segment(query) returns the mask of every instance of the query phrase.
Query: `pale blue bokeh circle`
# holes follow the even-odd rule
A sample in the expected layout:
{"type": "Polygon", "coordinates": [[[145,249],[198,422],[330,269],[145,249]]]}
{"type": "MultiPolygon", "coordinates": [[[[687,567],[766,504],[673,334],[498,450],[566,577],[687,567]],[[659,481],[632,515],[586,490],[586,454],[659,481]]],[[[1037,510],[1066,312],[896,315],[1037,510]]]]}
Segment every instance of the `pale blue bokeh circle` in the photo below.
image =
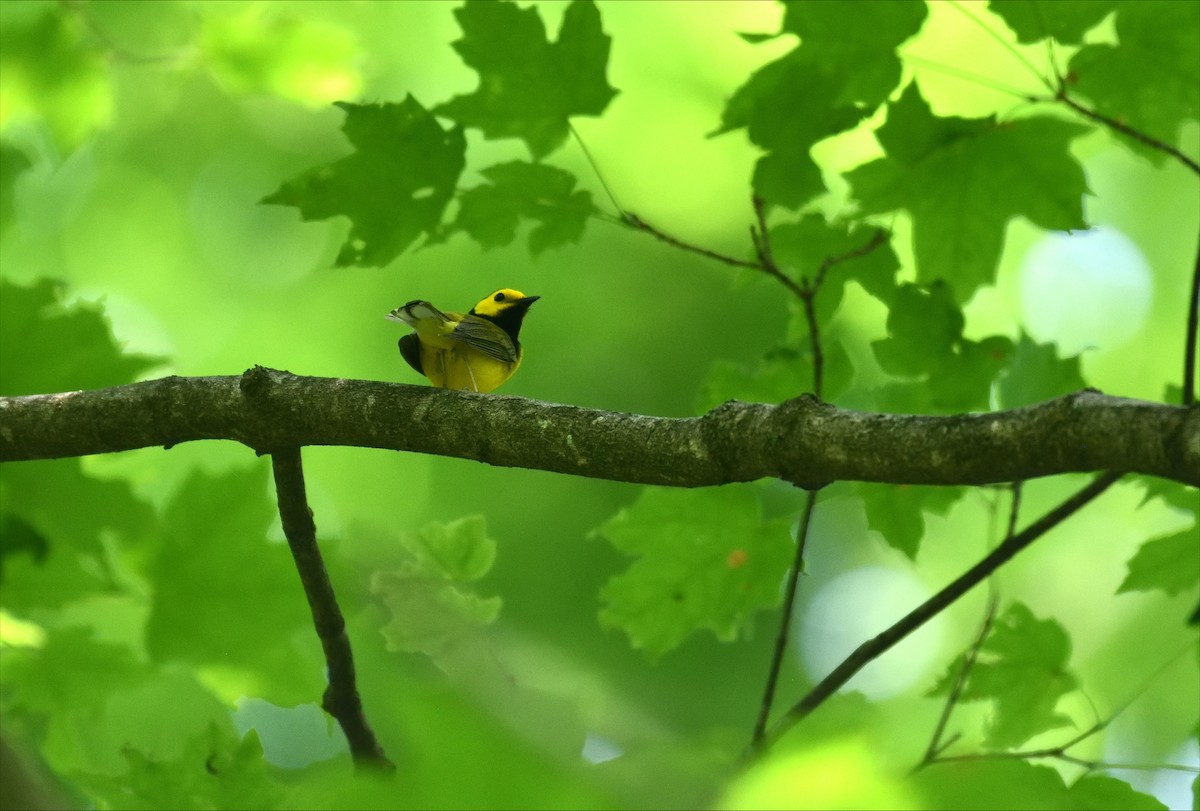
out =
{"type": "Polygon", "coordinates": [[[1028,251],[1021,263],[1018,278],[1021,324],[1036,341],[1057,343],[1062,355],[1074,355],[1086,349],[1109,350],[1126,343],[1142,329],[1150,309],[1152,293],[1150,268],[1144,255],[1135,243],[1121,232],[1109,227],[1099,227],[1085,232],[1047,234],[1028,251]]]}

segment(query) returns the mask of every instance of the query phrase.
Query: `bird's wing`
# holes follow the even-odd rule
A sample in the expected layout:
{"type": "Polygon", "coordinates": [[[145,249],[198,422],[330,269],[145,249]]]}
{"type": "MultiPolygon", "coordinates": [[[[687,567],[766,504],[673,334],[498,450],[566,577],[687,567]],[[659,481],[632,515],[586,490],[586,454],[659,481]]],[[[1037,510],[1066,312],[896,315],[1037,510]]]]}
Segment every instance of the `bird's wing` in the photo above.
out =
{"type": "Polygon", "coordinates": [[[405,335],[399,339],[398,343],[400,352],[405,361],[415,370],[419,373],[424,374],[423,364],[421,357],[421,345],[417,334],[414,332],[405,335]]]}
{"type": "Polygon", "coordinates": [[[509,335],[501,328],[485,319],[468,315],[459,322],[449,336],[453,340],[457,340],[501,362],[512,363],[518,359],[517,349],[509,335]]]}

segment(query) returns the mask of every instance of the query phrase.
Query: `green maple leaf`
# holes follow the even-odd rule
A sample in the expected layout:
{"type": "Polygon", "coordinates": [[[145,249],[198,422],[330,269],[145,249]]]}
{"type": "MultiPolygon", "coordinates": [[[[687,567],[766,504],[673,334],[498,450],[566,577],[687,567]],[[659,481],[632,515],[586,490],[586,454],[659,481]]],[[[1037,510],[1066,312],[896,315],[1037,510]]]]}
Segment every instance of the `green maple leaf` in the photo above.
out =
{"type": "Polygon", "coordinates": [[[389,650],[425,653],[436,658],[444,656],[468,640],[480,627],[495,623],[502,605],[500,597],[482,598],[464,586],[481,578],[491,569],[496,556],[496,541],[487,536],[483,517],[473,516],[444,524],[432,523],[417,531],[401,533],[400,544],[405,554],[396,569],[375,572],[371,579],[371,592],[386,605],[391,618],[381,629],[389,650]]]}
{"type": "Polygon", "coordinates": [[[519,138],[525,141],[534,159],[540,159],[561,145],[569,133],[569,117],[576,115],[600,115],[618,92],[607,83],[606,71],[611,39],[603,32],[598,11],[590,0],[575,0],[565,10],[557,42],[548,42],[545,28],[535,7],[521,9],[512,3],[487,0],[469,0],[454,13],[465,36],[453,44],[466,64],[480,73],[479,88],[469,95],[460,95],[433,109],[437,115],[448,117],[465,126],[479,128],[487,139],[519,138]]]}
{"type": "MultiPolygon", "coordinates": [[[[1071,59],[1068,70],[1076,82],[1071,89],[1090,99],[1101,113],[1129,124],[1135,129],[1169,144],[1177,144],[1182,123],[1200,118],[1200,3],[1158,0],[1119,4],[1115,25],[1119,45],[1096,44],[1083,46],[1071,59]]],[[[1120,139],[1157,164],[1167,158],[1162,152],[1126,138],[1120,139]]]]}
{"type": "Polygon", "coordinates": [[[915,560],[925,529],[924,512],[945,516],[949,510],[964,494],[964,488],[880,484],[876,483],[858,482],[852,485],[863,500],[869,528],[879,533],[888,545],[902,552],[911,559],[915,560]]]}
{"type": "Polygon", "coordinates": [[[779,604],[781,584],[793,551],[786,518],[763,522],[757,498],[745,488],[728,486],[701,490],[646,489],[635,504],[619,513],[598,530],[620,551],[637,558],[625,572],[610,579],[602,589],[600,619],[603,625],[620,628],[629,636],[632,645],[655,657],[673,649],[699,629],[709,629],[721,640],[732,641],[754,611],[779,604]]]}
{"type": "MultiPolygon", "coordinates": [[[[848,224],[829,224],[820,214],[807,214],[798,220],[775,225],[770,230],[770,241],[773,257],[781,269],[795,281],[815,281],[828,261],[845,257],[866,248],[876,236],[870,229],[852,228],[848,224]]],[[[859,283],[868,293],[884,302],[889,301],[895,289],[895,276],[899,268],[899,262],[889,244],[884,243],[862,254],[827,267],[815,299],[819,324],[829,323],[841,300],[845,282],[853,280],[859,283]]],[[[802,333],[807,334],[806,323],[802,333]]]]}
{"type": "Polygon", "coordinates": [[[864,3],[862,2],[787,3],[781,33],[796,33],[803,41],[796,49],[754,73],[728,100],[716,135],[745,127],[751,141],[768,152],[756,164],[752,185],[757,195],[774,204],[796,209],[824,189],[819,167],[810,159],[809,148],[820,140],[853,127],[881,103],[901,79],[901,66],[894,49],[919,30],[928,12],[923,3],[901,1],[864,3]],[[846,25],[847,18],[856,20],[855,26],[846,25]],[[854,70],[845,70],[845,64],[854,64],[854,70]]]}
{"type": "Polygon", "coordinates": [[[1197,540],[1197,527],[1195,523],[1179,532],[1145,541],[1128,564],[1128,574],[1116,592],[1160,590],[1169,595],[1175,595],[1190,588],[1200,581],[1200,544],[1197,540]]]}
{"type": "Polygon", "coordinates": [[[988,745],[998,749],[1016,747],[1038,733],[1070,724],[1072,720],[1054,711],[1059,699],[1076,688],[1077,682],[1067,669],[1071,646],[1068,634],[1057,621],[1037,619],[1022,603],[1015,603],[997,619],[968,677],[962,696],[964,700],[992,700],[994,711],[987,733],[988,745]]]}
{"type": "Polygon", "coordinates": [[[351,219],[351,231],[336,260],[337,266],[383,266],[399,256],[422,234],[433,234],[439,229],[444,210],[452,198],[465,161],[465,140],[460,127],[446,131],[411,95],[400,103],[358,105],[339,101],[337,105],[348,113],[342,129],[356,150],[347,157],[309,171],[284,183],[278,190],[263,199],[262,203],[295,206],[305,220],[326,219],[341,215],[351,219]]]}
{"type": "MultiPolygon", "coordinates": [[[[813,359],[809,338],[805,336],[794,343],[773,348],[756,363],[747,364],[721,360],[714,362],[705,380],[699,400],[699,409],[705,411],[731,399],[749,402],[778,403],[813,391],[813,359]]],[[[832,401],[848,389],[854,378],[854,366],[843,343],[827,335],[822,337],[823,365],[823,400],[832,401]]]]}
{"type": "Polygon", "coordinates": [[[167,529],[158,558],[151,563],[148,572],[153,593],[151,612],[146,629],[146,649],[159,661],[181,660],[199,665],[218,665],[259,677],[257,695],[282,705],[299,703],[318,693],[323,679],[318,641],[312,633],[310,612],[287,545],[269,542],[267,535],[275,509],[265,497],[267,475],[262,465],[214,476],[198,472],[192,474],[165,509],[162,524],[167,529]]]}
{"type": "Polygon", "coordinates": [[[1037,0],[991,0],[988,6],[989,10],[1001,17],[1017,36],[1018,42],[1025,44],[1037,42],[1050,37],[1063,44],[1079,44],[1086,32],[1097,25],[1114,9],[1118,7],[1116,0],[1058,0],[1048,3],[1037,0]]]}
{"type": "Polygon", "coordinates": [[[576,178],[568,172],[545,164],[535,164],[517,161],[491,166],[481,172],[491,183],[470,189],[461,194],[459,213],[450,230],[463,230],[485,248],[508,245],[515,237],[521,218],[536,220],[537,224],[528,235],[529,249],[535,257],[549,248],[579,241],[588,217],[597,212],[589,192],[574,189],[576,178]]]}
{"type": "Polygon", "coordinates": [[[1006,373],[1000,378],[998,392],[1001,408],[1010,409],[1041,402],[1083,389],[1086,385],[1081,375],[1079,356],[1059,359],[1054,343],[1038,344],[1022,332],[1016,346],[1012,362],[1006,373]]]}
{"type": "Polygon", "coordinates": [[[887,156],[850,171],[847,177],[865,215],[906,209],[911,213],[918,282],[930,283],[940,279],[950,284],[958,301],[967,301],[979,287],[993,283],[1008,221],[1019,215],[1046,229],[1063,230],[1083,228],[1082,197],[1088,190],[1081,165],[1068,153],[1068,142],[1091,129],[1046,117],[1033,117],[1002,123],[992,117],[976,119],[934,116],[913,82],[889,108],[888,119],[876,135],[887,156]]]}
{"type": "Polygon", "coordinates": [[[899,377],[918,379],[911,382],[894,382],[880,388],[877,399],[882,409],[897,413],[949,413],[987,409],[992,383],[1008,363],[1013,353],[1012,341],[1002,336],[992,336],[977,342],[962,337],[965,317],[946,285],[936,283],[926,289],[910,284],[899,285],[890,301],[887,323],[888,337],[872,343],[873,352],[883,371],[899,377]]]}
{"type": "Polygon", "coordinates": [[[123,353],[112,335],[110,326],[101,306],[81,303],[66,307],[63,303],[65,286],[43,278],[26,288],[4,279],[0,281],[0,394],[7,396],[104,388],[132,382],[138,374],[161,363],[163,358],[123,353]],[[35,356],[30,349],[40,350],[35,356]]]}

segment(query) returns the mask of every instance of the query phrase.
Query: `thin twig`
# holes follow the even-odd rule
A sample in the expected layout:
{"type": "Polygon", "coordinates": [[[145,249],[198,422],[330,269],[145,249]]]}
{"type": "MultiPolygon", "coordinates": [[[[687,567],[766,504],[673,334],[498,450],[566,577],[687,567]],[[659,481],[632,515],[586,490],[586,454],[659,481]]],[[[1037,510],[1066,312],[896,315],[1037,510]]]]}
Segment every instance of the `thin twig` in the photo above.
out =
{"type": "Polygon", "coordinates": [[[966,684],[968,675],[973,668],[979,653],[991,630],[999,604],[998,593],[993,590],[989,597],[988,604],[978,634],[969,648],[945,702],[923,758],[914,769],[914,772],[934,762],[960,736],[956,735],[943,744],[942,738],[954,708],[956,707],[966,684]]]}
{"type": "Polygon", "coordinates": [[[1024,100],[1030,100],[1030,92],[1001,83],[985,76],[964,70],[906,53],[902,48],[899,54],[904,62],[966,81],[1024,100]]]}
{"type": "Polygon", "coordinates": [[[1195,173],[1200,174],[1200,163],[1183,154],[1179,149],[1142,132],[1122,122],[1091,109],[1069,97],[1064,83],[1055,94],[1054,100],[1061,102],[1084,117],[1102,124],[1146,146],[1175,158],[1195,173]]]}
{"type": "Polygon", "coordinates": [[[1101,494],[1120,478],[1120,473],[1109,472],[1103,474],[1025,529],[1002,544],[942,590],[877,636],[862,644],[794,706],[763,738],[753,750],[762,752],[833,695],[859,671],[931,619],[1025,548],[1101,494]]]}
{"type": "Polygon", "coordinates": [[[1035,65],[1010,43],[1004,39],[987,25],[953,0],[948,5],[950,5],[978,26],[990,37],[1019,61],[1049,89],[1054,90],[1050,82],[1035,65]]]}
{"type": "MultiPolygon", "coordinates": [[[[917,771],[933,762],[960,737],[957,733],[943,743],[941,739],[953,710],[958,703],[970,672],[973,668],[979,653],[991,630],[999,604],[999,597],[993,581],[989,581],[990,591],[988,603],[979,633],[965,655],[963,663],[947,698],[924,756],[912,771],[917,771]]],[[[1007,525],[1003,542],[1007,542],[1014,536],[1020,509],[1022,481],[1012,482],[1011,490],[1012,494],[1007,525]]]]}
{"type": "Polygon", "coordinates": [[[828,271],[841,263],[865,256],[887,241],[889,231],[882,229],[877,229],[868,241],[861,246],[840,255],[826,258],[819,268],[813,283],[814,290],[819,288],[823,283],[828,271]]]}
{"type": "Polygon", "coordinates": [[[611,188],[600,171],[599,167],[585,143],[572,124],[568,120],[568,126],[572,135],[578,144],[605,192],[613,205],[622,217],[626,216],[626,212],[617,200],[611,188]]]}
{"type": "Polygon", "coordinates": [[[1200,319],[1200,240],[1198,240],[1196,263],[1193,274],[1186,329],[1185,341],[1183,387],[1182,395],[1183,405],[1190,406],[1196,402],[1196,381],[1198,323],[1200,319]]]}
{"type": "Polygon", "coordinates": [[[662,231],[651,225],[632,212],[623,212],[622,223],[639,231],[649,234],[666,243],[682,250],[700,255],[723,263],[731,266],[752,269],[762,269],[758,263],[730,256],[699,246],[685,242],[662,231]]]}
{"type": "Polygon", "coordinates": [[[751,746],[755,745],[764,735],[773,701],[789,636],[790,623],[794,610],[795,595],[797,591],[799,576],[804,570],[804,551],[818,492],[814,490],[807,493],[806,504],[796,537],[797,546],[794,560],[790,570],[783,599],[783,607],[775,641],[771,663],[763,695],[751,740],[751,746]]]}
{"type": "Polygon", "coordinates": [[[311,511],[307,503],[300,450],[298,446],[272,451],[272,462],[282,526],[296,565],[326,659],[329,682],[322,700],[322,708],[337,720],[346,736],[355,765],[394,770],[394,766],[384,753],[365,718],[356,685],[353,658],[342,615],[316,540],[316,530],[311,511]]]}

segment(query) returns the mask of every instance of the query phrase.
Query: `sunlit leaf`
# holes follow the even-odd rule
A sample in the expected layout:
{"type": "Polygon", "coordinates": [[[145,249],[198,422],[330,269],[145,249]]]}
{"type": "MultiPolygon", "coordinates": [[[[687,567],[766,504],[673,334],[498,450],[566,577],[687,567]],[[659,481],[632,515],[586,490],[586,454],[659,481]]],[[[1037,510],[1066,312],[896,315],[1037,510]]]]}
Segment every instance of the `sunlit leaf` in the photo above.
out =
{"type": "Polygon", "coordinates": [[[913,82],[897,101],[889,103],[888,119],[876,135],[887,156],[850,171],[847,177],[864,214],[879,214],[904,209],[911,213],[918,282],[928,284],[940,279],[950,285],[958,302],[967,301],[979,287],[993,284],[1007,225],[1017,215],[1049,230],[1083,229],[1082,200],[1088,189],[1081,165],[1068,151],[1069,143],[1090,128],[1049,117],[1030,117],[1003,123],[993,117],[973,119],[935,116],[913,82]]]}
{"type": "Polygon", "coordinates": [[[1053,343],[1037,344],[1023,332],[1017,343],[1011,365],[999,381],[998,393],[1001,407],[1008,409],[1046,401],[1062,395],[1078,391],[1086,386],[1081,374],[1079,356],[1060,359],[1053,343]]]}
{"type": "MultiPolygon", "coordinates": [[[[1200,4],[1170,0],[1141,0],[1119,4],[1116,16],[1117,44],[1087,44],[1070,59],[1069,70],[1075,82],[1069,89],[1090,99],[1101,114],[1122,122],[1145,134],[1171,145],[1178,144],[1181,125],[1186,121],[1200,119],[1200,4]]],[[[1129,138],[1117,139],[1159,164],[1168,158],[1166,154],[1129,138]]]]}
{"type": "Polygon", "coordinates": [[[1128,563],[1128,574],[1116,592],[1160,590],[1171,596],[1180,593],[1200,582],[1200,532],[1194,522],[1190,527],[1178,532],[1146,541],[1128,563]]]}
{"type": "Polygon", "coordinates": [[[491,568],[496,554],[496,542],[487,536],[483,519],[477,516],[444,524],[432,523],[419,530],[402,533],[400,543],[408,554],[397,569],[373,573],[370,590],[388,609],[391,618],[381,629],[389,650],[425,653],[436,658],[464,642],[477,630],[496,621],[503,603],[499,597],[482,598],[464,585],[482,578],[491,568]]]}
{"type": "Polygon", "coordinates": [[[1046,3],[1035,0],[991,0],[988,5],[989,10],[1001,17],[1016,34],[1019,42],[1024,44],[1031,43],[1050,37],[1063,44],[1079,44],[1086,32],[1097,25],[1119,5],[1115,0],[1056,0],[1046,3]]]}
{"type": "Polygon", "coordinates": [[[601,590],[601,623],[624,630],[633,645],[656,657],[677,647],[692,634],[706,628],[725,641],[733,639],[755,611],[779,604],[779,584],[788,566],[793,546],[786,520],[763,521],[756,497],[745,488],[725,488],[688,491],[647,488],[636,503],[618,513],[597,531],[622,552],[636,558],[627,570],[609,580],[601,590]]]}

